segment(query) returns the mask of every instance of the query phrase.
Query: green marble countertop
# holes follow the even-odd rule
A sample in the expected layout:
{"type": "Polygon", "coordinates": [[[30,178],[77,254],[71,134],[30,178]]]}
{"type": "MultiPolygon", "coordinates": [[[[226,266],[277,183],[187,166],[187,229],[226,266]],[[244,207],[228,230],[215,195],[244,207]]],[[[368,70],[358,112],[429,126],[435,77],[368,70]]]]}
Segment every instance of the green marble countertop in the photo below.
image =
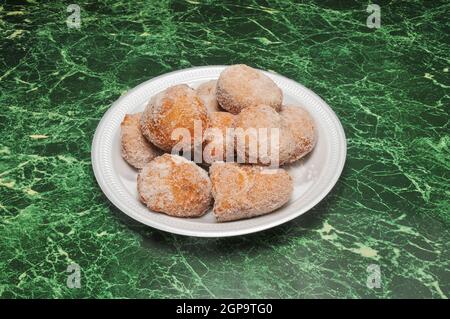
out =
{"type": "Polygon", "coordinates": [[[81,8],[81,29],[69,28],[66,23],[68,3],[28,1],[18,4],[0,3],[0,297],[96,297],[100,298],[143,297],[281,297],[450,298],[449,121],[450,86],[449,21],[450,3],[446,1],[377,2],[381,9],[381,27],[377,29],[366,26],[368,2],[332,1],[293,3],[285,1],[251,2],[244,3],[216,1],[147,1],[143,3],[124,1],[75,1],[81,8]],[[311,88],[330,104],[341,120],[348,138],[348,157],[342,176],[331,194],[310,212],[291,222],[261,233],[233,238],[203,239],[172,235],[139,224],[128,218],[109,203],[96,183],[91,166],[90,151],[93,134],[102,115],[121,94],[147,79],[175,70],[194,66],[241,63],[278,72],[311,88]],[[67,267],[74,262],[80,266],[81,288],[69,288],[67,267]]]}

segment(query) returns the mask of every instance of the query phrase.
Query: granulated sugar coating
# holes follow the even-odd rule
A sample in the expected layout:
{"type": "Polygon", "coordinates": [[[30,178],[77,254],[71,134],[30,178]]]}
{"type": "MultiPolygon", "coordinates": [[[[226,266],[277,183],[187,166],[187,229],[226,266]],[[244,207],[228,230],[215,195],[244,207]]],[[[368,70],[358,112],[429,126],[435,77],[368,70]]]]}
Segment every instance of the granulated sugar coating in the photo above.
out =
{"type": "Polygon", "coordinates": [[[136,114],[126,114],[121,124],[121,152],[122,156],[129,164],[138,169],[140,169],[147,163],[157,156],[161,154],[160,150],[149,142],[146,139],[142,134],[140,127],[141,112],[136,114]]]}
{"type": "Polygon", "coordinates": [[[282,107],[280,115],[284,124],[288,127],[294,142],[294,148],[290,155],[290,158],[285,162],[288,163],[293,162],[303,157],[311,151],[314,147],[317,140],[314,122],[311,116],[305,109],[295,106],[287,105],[282,107]]]}
{"type": "Polygon", "coordinates": [[[247,107],[262,104],[267,105],[278,111],[281,106],[283,98],[281,89],[268,77],[261,72],[246,65],[242,64],[238,64],[226,68],[220,75],[217,85],[217,99],[221,107],[234,114],[237,114],[247,107]]]}
{"type": "Polygon", "coordinates": [[[210,168],[210,174],[212,185],[212,193],[215,201],[213,211],[215,216],[219,222],[229,221],[253,217],[269,213],[285,204],[289,199],[293,190],[293,183],[291,178],[287,172],[283,169],[270,169],[259,166],[233,163],[215,162],[210,168]]]}
{"type": "Polygon", "coordinates": [[[272,108],[266,105],[259,105],[246,108],[241,113],[236,116],[235,126],[236,130],[236,150],[238,157],[248,163],[257,163],[265,165],[272,165],[277,156],[279,165],[282,165],[296,161],[312,150],[315,142],[315,136],[314,125],[312,119],[307,112],[303,109],[293,106],[284,107],[282,112],[278,113],[272,108]],[[257,148],[251,148],[252,141],[256,141],[257,148]],[[278,139],[276,134],[278,129],[278,139]]]}
{"type": "Polygon", "coordinates": [[[209,114],[211,114],[214,112],[219,112],[224,110],[219,106],[216,95],[216,92],[217,80],[212,80],[201,84],[196,90],[198,95],[202,100],[209,114]]]}
{"type": "Polygon", "coordinates": [[[209,124],[207,111],[202,101],[197,94],[195,90],[184,84],[170,87],[154,96],[146,107],[141,119],[141,129],[144,136],[155,145],[166,151],[170,151],[181,139],[180,135],[178,138],[172,139],[172,134],[177,132],[174,130],[182,128],[187,129],[190,135],[190,139],[183,144],[186,150],[191,148],[196,143],[202,143],[203,139],[196,141],[194,138],[194,131],[195,123],[202,127],[200,134],[203,135],[204,130],[208,128],[209,124]]]}
{"type": "Polygon", "coordinates": [[[156,158],[145,166],[139,174],[137,181],[140,200],[150,209],[157,212],[161,212],[171,216],[182,217],[197,217],[201,216],[207,211],[210,206],[212,198],[211,191],[211,182],[206,171],[201,168],[194,163],[178,155],[165,154],[156,158]]]}
{"type": "Polygon", "coordinates": [[[239,158],[247,163],[257,163],[269,165],[273,154],[277,155],[281,161],[289,156],[285,147],[282,147],[283,142],[286,138],[281,132],[281,119],[278,113],[272,107],[265,105],[251,106],[244,109],[241,113],[237,115],[235,125],[236,129],[235,133],[236,139],[236,151],[239,158]],[[275,140],[275,145],[272,144],[272,135],[277,133],[273,130],[278,130],[278,139],[275,140]],[[264,146],[267,152],[260,151],[264,146]]]}

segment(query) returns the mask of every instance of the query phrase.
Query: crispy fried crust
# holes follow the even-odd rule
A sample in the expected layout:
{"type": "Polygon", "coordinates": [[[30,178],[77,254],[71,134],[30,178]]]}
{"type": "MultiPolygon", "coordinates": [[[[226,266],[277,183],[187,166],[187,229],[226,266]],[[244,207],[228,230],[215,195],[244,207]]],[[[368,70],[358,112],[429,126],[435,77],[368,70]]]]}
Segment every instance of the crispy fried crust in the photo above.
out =
{"type": "Polygon", "coordinates": [[[151,99],[144,112],[141,119],[141,129],[144,136],[155,145],[166,151],[171,151],[174,146],[181,140],[181,137],[173,140],[171,136],[175,129],[180,128],[185,128],[190,131],[191,140],[185,145],[186,149],[192,148],[195,143],[202,143],[203,139],[196,141],[194,139],[194,132],[195,122],[201,125],[201,135],[206,130],[209,125],[207,111],[202,101],[194,90],[185,84],[173,86],[159,93],[151,99]]]}
{"type": "Polygon", "coordinates": [[[180,156],[168,154],[165,154],[156,158],[145,166],[138,175],[138,192],[140,196],[140,200],[150,209],[157,212],[161,212],[171,216],[182,217],[197,217],[201,216],[207,211],[210,206],[212,198],[211,191],[211,183],[207,173],[202,168],[180,156]]]}
{"type": "Polygon", "coordinates": [[[214,214],[219,222],[231,221],[263,215],[272,212],[286,203],[289,199],[293,190],[293,183],[291,178],[285,170],[281,169],[268,169],[260,166],[248,165],[244,165],[233,163],[215,162],[210,168],[210,174],[212,185],[212,193],[215,201],[213,210],[214,214]]]}
{"type": "Polygon", "coordinates": [[[243,64],[228,66],[220,75],[217,85],[217,99],[221,107],[234,114],[237,114],[247,107],[262,104],[267,105],[278,111],[281,106],[283,98],[281,89],[268,77],[261,72],[248,66],[243,64]]]}
{"type": "Polygon", "coordinates": [[[137,113],[135,114],[126,114],[121,124],[121,152],[122,156],[129,164],[138,169],[140,169],[147,163],[157,156],[161,154],[160,150],[146,140],[141,131],[140,126],[140,120],[142,113],[137,113]]]}

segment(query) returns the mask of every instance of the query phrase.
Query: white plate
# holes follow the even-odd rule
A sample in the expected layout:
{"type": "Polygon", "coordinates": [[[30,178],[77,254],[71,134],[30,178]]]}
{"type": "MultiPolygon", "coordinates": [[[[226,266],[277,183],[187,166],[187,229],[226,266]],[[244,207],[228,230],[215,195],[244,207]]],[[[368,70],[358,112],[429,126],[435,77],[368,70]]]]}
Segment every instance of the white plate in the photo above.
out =
{"type": "Polygon", "coordinates": [[[148,100],[154,95],[172,85],[185,83],[195,88],[203,82],[217,78],[225,66],[208,66],[191,68],[169,73],[144,82],[120,97],[110,108],[103,117],[96,130],[92,145],[92,165],[98,183],[105,194],[113,204],[130,217],[146,225],[162,230],[178,234],[203,237],[220,237],[242,235],[267,229],[279,225],[303,214],[322,200],[330,191],[337,181],[342,171],[346,156],[346,140],[342,125],[333,111],[322,99],[310,90],[299,84],[278,74],[263,72],[274,80],[283,91],[285,103],[301,105],[309,111],[316,123],[318,138],[316,146],[309,156],[287,168],[294,181],[294,191],[289,202],[281,208],[270,214],[250,219],[224,223],[217,223],[211,211],[202,217],[192,219],[171,217],[164,214],[151,212],[139,201],[136,184],[137,172],[122,159],[120,152],[120,124],[126,113],[135,113],[143,110],[148,100]]]}

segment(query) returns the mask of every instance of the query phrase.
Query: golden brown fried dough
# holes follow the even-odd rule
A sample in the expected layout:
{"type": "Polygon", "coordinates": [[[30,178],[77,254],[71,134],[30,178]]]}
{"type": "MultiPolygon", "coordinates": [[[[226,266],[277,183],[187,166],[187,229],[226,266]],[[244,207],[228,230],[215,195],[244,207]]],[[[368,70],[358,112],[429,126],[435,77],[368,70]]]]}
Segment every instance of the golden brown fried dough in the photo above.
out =
{"type": "Polygon", "coordinates": [[[191,139],[182,144],[187,149],[192,149],[195,144],[200,144],[204,141],[201,135],[199,140],[194,140],[194,129],[196,125],[201,129],[200,134],[202,135],[209,125],[207,110],[195,90],[184,84],[170,87],[154,96],[150,101],[142,115],[141,122],[141,129],[144,136],[151,142],[158,147],[166,151],[171,151],[173,147],[181,141],[181,137],[176,136],[172,140],[172,134],[176,129],[183,128],[188,129],[191,139]]]}
{"type": "Polygon", "coordinates": [[[219,106],[216,96],[216,92],[217,80],[212,80],[201,84],[196,90],[198,95],[202,100],[204,104],[207,109],[209,114],[211,114],[214,112],[219,112],[224,110],[219,106]]]}
{"type": "Polygon", "coordinates": [[[278,111],[281,106],[283,98],[281,89],[276,85],[274,81],[259,71],[243,64],[229,66],[223,70],[217,83],[217,99],[221,107],[234,114],[237,114],[247,107],[263,104],[267,105],[278,111]]]}
{"type": "Polygon", "coordinates": [[[259,166],[249,165],[242,165],[234,163],[214,162],[210,168],[210,174],[212,185],[212,193],[215,201],[213,210],[214,214],[219,222],[231,221],[241,219],[253,217],[269,213],[284,205],[289,199],[293,190],[293,183],[291,178],[285,170],[281,169],[270,169],[259,166]]]}
{"type": "Polygon", "coordinates": [[[122,156],[129,164],[138,169],[140,169],[147,163],[157,156],[162,152],[146,140],[146,139],[142,134],[140,127],[140,120],[142,113],[137,113],[135,114],[126,114],[121,124],[121,152],[122,156]]]}
{"type": "Polygon", "coordinates": [[[204,214],[208,209],[211,203],[212,198],[211,193],[211,183],[207,173],[193,162],[187,160],[180,156],[168,154],[164,154],[148,163],[141,171],[138,176],[138,191],[141,201],[150,209],[157,212],[161,212],[171,216],[182,217],[198,217],[204,214]]]}

